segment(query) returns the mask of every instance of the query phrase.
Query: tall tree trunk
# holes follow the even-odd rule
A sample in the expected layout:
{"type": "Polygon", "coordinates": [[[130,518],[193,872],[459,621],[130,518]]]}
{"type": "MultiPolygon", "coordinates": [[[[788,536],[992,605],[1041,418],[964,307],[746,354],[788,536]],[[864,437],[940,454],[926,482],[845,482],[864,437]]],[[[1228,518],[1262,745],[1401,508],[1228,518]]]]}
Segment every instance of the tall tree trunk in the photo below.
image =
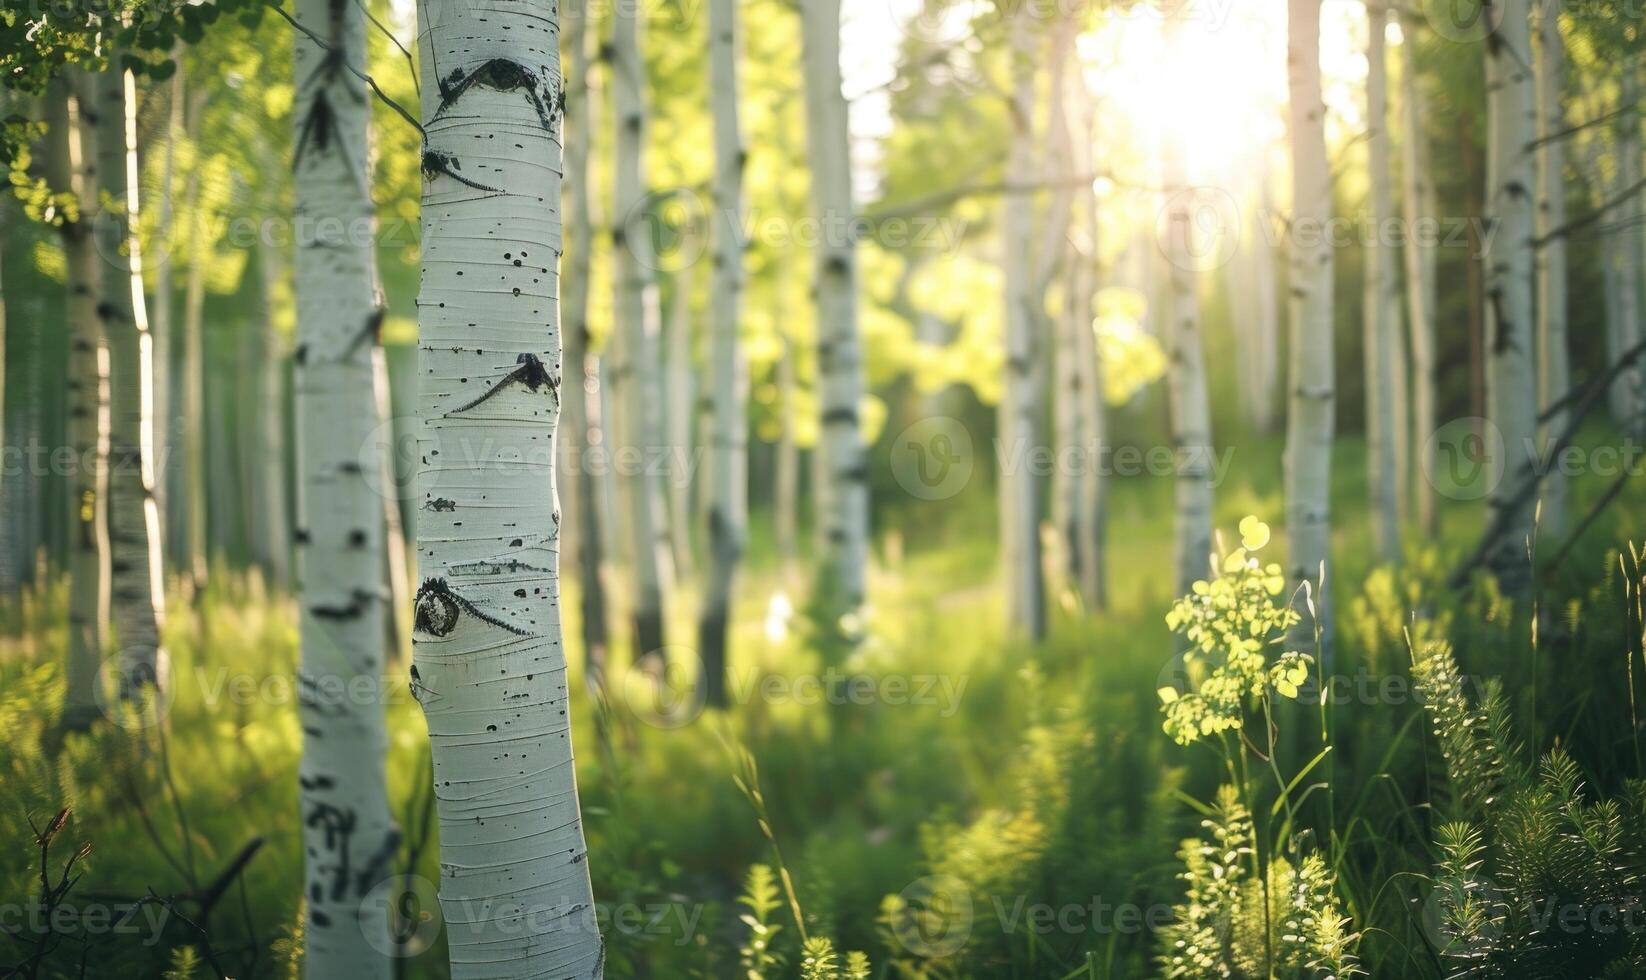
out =
{"type": "Polygon", "coordinates": [[[588,311],[594,238],[589,157],[593,140],[596,96],[590,65],[592,3],[585,1],[568,10],[564,48],[568,52],[564,199],[568,249],[564,257],[561,295],[566,383],[561,386],[563,409],[560,441],[568,448],[561,458],[571,461],[574,545],[578,575],[586,683],[593,692],[603,689],[607,658],[607,616],[603,577],[605,494],[601,476],[610,466],[597,465],[592,452],[610,450],[604,443],[599,362],[591,351],[588,311]]]}
{"type": "Polygon", "coordinates": [[[145,689],[165,690],[169,663],[162,642],[165,603],[158,509],[153,496],[152,338],[148,333],[136,223],[139,214],[134,81],[115,59],[115,65],[99,73],[95,82],[96,176],[101,195],[96,224],[98,250],[107,264],[102,275],[99,308],[110,356],[110,389],[109,516],[113,618],[119,640],[122,697],[135,698],[145,689]]]}
{"type": "Polygon", "coordinates": [[[624,406],[620,452],[639,453],[643,463],[627,481],[634,585],[634,659],[659,653],[666,644],[666,591],[670,553],[664,502],[658,479],[649,463],[664,441],[661,397],[659,300],[655,274],[657,263],[650,231],[646,157],[648,122],[645,100],[646,71],[640,48],[640,10],[635,4],[619,4],[613,11],[610,63],[617,131],[614,150],[616,168],[614,220],[615,315],[622,334],[620,384],[624,406]]]}
{"type": "Polygon", "coordinates": [[[794,342],[785,331],[787,319],[782,310],[780,296],[783,291],[781,283],[773,290],[772,328],[778,335],[782,345],[780,357],[775,367],[780,423],[778,442],[774,453],[773,494],[773,527],[776,552],[782,559],[787,573],[799,553],[798,511],[801,488],[801,451],[796,438],[796,371],[794,342]]]}
{"type": "MultiPolygon", "coordinates": [[[[0,474],[0,495],[4,496],[5,514],[0,515],[0,598],[10,600],[18,593],[18,582],[14,571],[17,567],[16,546],[9,516],[16,507],[12,495],[15,491],[16,480],[11,481],[12,487],[5,486],[4,474],[0,474]]],[[[4,265],[4,236],[0,234],[0,437],[7,436],[5,405],[5,372],[8,348],[8,338],[6,332],[6,311],[3,269],[4,265]]],[[[9,228],[13,209],[12,195],[8,189],[0,189],[0,229],[9,228]]],[[[10,108],[10,93],[0,88],[0,117],[6,116],[10,108]]]]}
{"type": "Polygon", "coordinates": [[[1399,462],[1398,380],[1405,368],[1396,358],[1400,350],[1399,291],[1391,245],[1382,240],[1382,229],[1394,218],[1393,187],[1388,131],[1386,32],[1387,10],[1379,1],[1367,5],[1368,29],[1366,99],[1368,124],[1367,155],[1371,228],[1365,251],[1362,360],[1365,372],[1365,392],[1368,488],[1374,552],[1379,562],[1398,563],[1401,554],[1400,497],[1404,493],[1399,462]]]}
{"type": "Polygon", "coordinates": [[[153,299],[150,318],[154,347],[154,418],[156,483],[155,490],[165,545],[171,562],[186,554],[187,523],[179,519],[178,505],[183,501],[177,487],[180,470],[172,450],[179,440],[179,428],[173,403],[174,299],[171,250],[176,243],[173,186],[175,181],[177,145],[184,136],[185,71],[180,47],[171,53],[178,66],[169,85],[165,144],[163,148],[156,224],[158,252],[148,277],[153,299]]]}
{"type": "Polygon", "coordinates": [[[1401,112],[1405,137],[1402,141],[1403,217],[1408,232],[1403,250],[1407,313],[1411,343],[1411,444],[1419,455],[1415,465],[1418,525],[1431,538],[1440,531],[1436,489],[1430,481],[1437,462],[1436,448],[1431,439],[1437,428],[1437,354],[1436,345],[1437,271],[1434,244],[1411,232],[1436,216],[1436,198],[1425,125],[1426,111],[1418,81],[1419,73],[1416,57],[1416,18],[1406,14],[1403,19],[1401,112]]]}
{"type": "Polygon", "coordinates": [[[1273,213],[1269,192],[1268,149],[1260,151],[1256,189],[1250,205],[1250,234],[1238,247],[1227,267],[1226,281],[1237,329],[1236,355],[1240,373],[1240,392],[1247,423],[1253,432],[1266,435],[1274,432],[1276,412],[1276,389],[1279,378],[1279,357],[1275,256],[1262,223],[1273,213]]]}
{"type": "MultiPolygon", "coordinates": [[[[1611,364],[1640,341],[1642,308],[1643,219],[1646,214],[1638,194],[1631,192],[1641,181],[1642,159],[1639,65],[1627,60],[1621,67],[1621,106],[1632,107],[1619,116],[1616,141],[1615,194],[1630,194],[1610,223],[1605,252],[1615,278],[1616,313],[1609,320],[1607,363],[1611,364]]],[[[1622,372],[1609,391],[1609,406],[1615,423],[1629,432],[1640,432],[1642,413],[1646,408],[1646,390],[1642,390],[1646,374],[1637,363],[1622,372]]]]}
{"type": "Polygon", "coordinates": [[[379,410],[373,357],[381,320],[372,237],[359,230],[371,227],[369,97],[358,75],[367,57],[363,7],[324,0],[297,0],[296,21],[325,41],[329,52],[300,29],[294,38],[299,100],[294,110],[297,342],[294,358],[297,458],[297,561],[302,655],[299,705],[304,737],[299,784],[307,865],[306,973],[310,978],[392,976],[386,904],[365,899],[391,873],[399,837],[388,803],[385,779],[387,736],[380,700],[339,695],[339,691],[378,690],[385,664],[384,525],[382,500],[371,483],[379,410]]]}
{"type": "MultiPolygon", "coordinates": [[[[1543,409],[1563,399],[1571,388],[1567,331],[1568,303],[1567,243],[1563,234],[1552,234],[1566,225],[1564,141],[1550,137],[1566,128],[1563,98],[1565,75],[1565,51],[1559,28],[1559,4],[1539,4],[1536,43],[1538,166],[1537,235],[1545,243],[1536,253],[1538,282],[1537,293],[1538,406],[1543,409]]],[[[1543,486],[1542,522],[1553,541],[1564,537],[1567,521],[1568,484],[1560,465],[1551,466],[1543,486]]],[[[1559,411],[1546,423],[1542,444],[1545,448],[1567,426],[1567,412],[1559,411]]]]}
{"type": "Polygon", "coordinates": [[[691,353],[690,266],[674,274],[674,288],[668,312],[666,369],[663,391],[665,403],[666,448],[670,458],[663,471],[668,509],[668,535],[672,565],[677,581],[689,580],[694,574],[691,541],[692,448],[694,411],[693,376],[691,353]]]}
{"type": "Polygon", "coordinates": [[[287,447],[286,379],[291,366],[286,341],[278,327],[278,311],[283,300],[284,261],[280,251],[267,243],[259,243],[257,249],[262,288],[261,345],[258,374],[259,403],[261,410],[256,415],[258,450],[256,456],[273,470],[252,481],[258,518],[257,559],[263,564],[275,589],[289,588],[291,535],[289,527],[286,476],[292,463],[287,447]]]}
{"type": "MultiPolygon", "coordinates": [[[[418,546],[424,582],[417,593],[413,679],[431,734],[442,866],[441,891],[454,979],[551,977],[584,980],[602,975],[604,950],[596,925],[572,754],[566,667],[560,623],[554,440],[559,410],[561,347],[557,301],[560,236],[559,6],[547,0],[430,1],[420,47],[426,168],[422,211],[423,279],[419,301],[421,454],[418,546]]],[[[624,73],[639,68],[632,44],[625,46],[624,73]]]]}
{"type": "Polygon", "coordinates": [[[375,421],[384,429],[386,437],[379,442],[380,499],[384,532],[384,581],[389,597],[385,626],[390,659],[401,664],[410,652],[411,641],[407,619],[411,606],[410,569],[406,551],[407,533],[404,524],[399,480],[393,451],[396,441],[390,374],[387,356],[380,344],[374,342],[372,349],[372,380],[375,421]]]}
{"type": "MultiPolygon", "coordinates": [[[[1091,306],[1086,277],[1086,258],[1076,246],[1075,200],[1082,192],[1068,180],[1078,171],[1074,110],[1070,107],[1071,83],[1067,69],[1073,44],[1073,32],[1059,30],[1048,42],[1048,146],[1046,156],[1054,163],[1048,172],[1060,185],[1046,223],[1040,274],[1046,283],[1062,278],[1062,309],[1049,325],[1054,379],[1051,392],[1053,433],[1060,458],[1080,460],[1089,442],[1083,385],[1086,377],[1081,334],[1091,330],[1091,306]]],[[[1053,469],[1050,515],[1056,542],[1053,555],[1064,590],[1079,591],[1082,578],[1083,544],[1082,540],[1084,485],[1093,475],[1086,466],[1060,464],[1053,469]]]]}
{"type": "MultiPolygon", "coordinates": [[[[1290,341],[1288,386],[1290,393],[1285,471],[1290,576],[1294,582],[1314,581],[1317,589],[1329,554],[1331,457],[1335,431],[1335,385],[1333,355],[1333,253],[1324,229],[1331,216],[1331,181],[1324,140],[1325,105],[1321,94],[1320,47],[1320,0],[1288,0],[1290,127],[1293,155],[1293,228],[1307,222],[1313,235],[1292,234],[1290,261],[1290,341]]],[[[1315,595],[1313,606],[1319,622],[1302,624],[1304,634],[1318,627],[1329,651],[1332,627],[1329,595],[1315,595]]]]}
{"type": "MultiPolygon", "coordinates": [[[[68,376],[68,442],[79,465],[73,472],[71,536],[69,559],[70,593],[68,646],[65,667],[64,727],[75,729],[87,728],[100,717],[98,689],[110,609],[110,572],[107,512],[109,411],[108,360],[98,308],[102,264],[96,252],[91,223],[81,220],[61,226],[67,285],[65,315],[70,333],[68,376]]],[[[68,71],[52,92],[51,130],[56,146],[54,157],[61,170],[52,183],[66,189],[81,203],[82,215],[90,214],[96,199],[93,134],[82,118],[81,107],[88,90],[87,77],[77,69],[68,71]]]]}
{"type": "MultiPolygon", "coordinates": [[[[185,552],[178,556],[186,579],[197,588],[205,584],[208,564],[208,504],[205,466],[207,441],[224,420],[213,418],[205,410],[204,326],[205,264],[209,259],[206,238],[206,223],[200,216],[204,159],[197,151],[186,185],[184,207],[188,224],[188,265],[185,278],[182,347],[180,415],[184,421],[179,430],[183,453],[181,478],[185,552]]],[[[192,106],[189,115],[191,132],[198,132],[200,111],[192,106]]]]}
{"type": "Polygon", "coordinates": [[[821,421],[819,446],[825,478],[813,490],[820,497],[824,548],[819,595],[830,629],[858,610],[865,600],[869,537],[869,497],[866,456],[860,416],[865,380],[857,304],[857,256],[851,227],[854,210],[847,106],[843,95],[840,65],[840,0],[800,0],[812,209],[820,227],[815,286],[821,421]]]}
{"type": "MultiPolygon", "coordinates": [[[[1002,196],[1001,209],[1004,284],[1005,382],[997,413],[1003,460],[1016,461],[1001,468],[999,489],[1000,533],[1007,598],[1007,620],[1012,628],[1037,641],[1045,635],[1046,617],[1040,532],[1039,493],[1032,468],[1025,463],[1035,444],[1039,393],[1034,381],[1035,365],[1043,351],[1034,334],[1043,317],[1034,277],[1032,236],[1033,200],[1029,191],[1017,190],[1002,196]]],[[[1014,13],[1009,26],[1013,85],[1011,97],[1012,134],[1007,169],[1012,174],[1030,173],[1037,155],[1034,134],[1036,57],[1030,15],[1026,9],[1014,13]]]]}
{"type": "Polygon", "coordinates": [[[1488,216],[1494,230],[1485,251],[1489,417],[1502,437],[1506,458],[1495,462],[1500,477],[1488,499],[1490,514],[1506,523],[1489,561],[1506,592],[1517,595],[1531,584],[1526,549],[1533,527],[1532,507],[1514,502],[1514,494],[1536,465],[1537,393],[1533,324],[1535,152],[1530,144],[1535,130],[1535,86],[1531,69],[1530,0],[1504,0],[1502,21],[1487,39],[1488,147],[1488,216]]]}
{"type": "MultiPolygon", "coordinates": [[[[1167,377],[1172,435],[1178,455],[1175,488],[1175,568],[1177,593],[1187,593],[1194,582],[1208,577],[1212,552],[1213,489],[1211,479],[1212,436],[1198,292],[1198,254],[1194,240],[1193,189],[1187,185],[1182,138],[1169,132],[1162,141],[1162,178],[1167,197],[1165,254],[1169,265],[1165,330],[1168,364],[1167,377]]],[[[1167,20],[1168,46],[1181,27],[1181,15],[1167,20]]]]}
{"type": "Polygon", "coordinates": [[[728,634],[736,576],[747,538],[747,431],[748,371],[740,343],[741,303],[745,276],[742,241],[745,218],[743,175],[746,156],[738,110],[738,67],[740,31],[736,0],[711,0],[709,11],[710,53],[710,90],[714,123],[714,220],[711,225],[712,271],[710,314],[710,351],[712,423],[707,531],[710,567],[699,632],[706,701],[713,706],[725,706],[728,634]]]}

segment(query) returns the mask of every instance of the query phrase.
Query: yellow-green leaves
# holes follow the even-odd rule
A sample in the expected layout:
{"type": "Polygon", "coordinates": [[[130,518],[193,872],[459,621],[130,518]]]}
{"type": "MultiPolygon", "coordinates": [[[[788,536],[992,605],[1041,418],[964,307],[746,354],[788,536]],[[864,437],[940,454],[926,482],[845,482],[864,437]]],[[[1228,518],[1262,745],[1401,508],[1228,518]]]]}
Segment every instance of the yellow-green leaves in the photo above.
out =
{"type": "Polygon", "coordinates": [[[1240,524],[1242,546],[1222,558],[1216,579],[1195,582],[1189,594],[1179,599],[1165,617],[1169,629],[1187,639],[1190,648],[1184,654],[1185,690],[1165,686],[1158,691],[1165,715],[1164,728],[1179,744],[1189,744],[1206,736],[1241,728],[1247,704],[1271,691],[1295,699],[1308,679],[1311,658],[1301,653],[1286,653],[1270,665],[1265,649],[1279,643],[1300,617],[1294,610],[1277,602],[1286,584],[1280,565],[1260,562],[1255,554],[1271,540],[1268,526],[1251,516],[1240,524]]]}

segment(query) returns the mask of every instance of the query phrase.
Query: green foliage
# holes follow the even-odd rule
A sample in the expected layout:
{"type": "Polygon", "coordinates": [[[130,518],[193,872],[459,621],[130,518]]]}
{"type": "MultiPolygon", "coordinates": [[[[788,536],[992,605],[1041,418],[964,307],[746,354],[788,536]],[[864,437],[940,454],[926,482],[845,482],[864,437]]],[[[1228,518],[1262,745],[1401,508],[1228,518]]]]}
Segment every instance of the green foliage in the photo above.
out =
{"type": "Polygon", "coordinates": [[[1634,977],[1646,970],[1646,935],[1641,922],[1646,875],[1646,784],[1631,779],[1614,799],[1590,799],[1580,767],[1564,749],[1552,749],[1533,768],[1517,764],[1501,690],[1490,688],[1480,709],[1471,707],[1461,690],[1455,658],[1447,646],[1436,643],[1413,667],[1424,685],[1459,817],[1435,830],[1436,865],[1429,911],[1439,952],[1452,978],[1530,977],[1634,977]]]}
{"type": "Polygon", "coordinates": [[[737,900],[750,911],[738,917],[750,930],[740,949],[740,964],[747,980],[763,980],[782,966],[782,958],[772,945],[773,938],[783,927],[772,921],[773,915],[782,905],[773,873],[767,865],[756,864],[749,867],[743,893],[737,900]]]}
{"type": "Polygon", "coordinates": [[[1285,577],[1278,563],[1263,564],[1255,554],[1269,542],[1270,530],[1261,522],[1249,516],[1241,525],[1243,545],[1223,558],[1217,578],[1195,582],[1191,594],[1179,599],[1165,618],[1169,627],[1187,640],[1190,646],[1184,657],[1189,689],[1181,693],[1174,687],[1161,687],[1166,732],[1182,745],[1244,726],[1247,706],[1270,691],[1294,699],[1308,678],[1311,656],[1295,652],[1283,653],[1270,663],[1265,650],[1285,642],[1285,633],[1301,619],[1295,610],[1276,601],[1285,591],[1285,577]]]}

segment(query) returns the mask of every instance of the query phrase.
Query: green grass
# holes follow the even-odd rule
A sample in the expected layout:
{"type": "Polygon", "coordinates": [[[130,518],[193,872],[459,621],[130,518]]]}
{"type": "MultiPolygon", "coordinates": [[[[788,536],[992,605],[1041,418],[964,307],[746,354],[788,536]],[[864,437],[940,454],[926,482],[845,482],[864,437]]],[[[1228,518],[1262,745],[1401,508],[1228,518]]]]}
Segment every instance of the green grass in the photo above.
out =
{"type": "MultiPolygon", "coordinates": [[[[1152,974],[1158,936],[1120,921],[1115,907],[1162,910],[1181,898],[1176,851],[1223,777],[1216,753],[1174,745],[1161,731],[1157,689],[1174,647],[1162,617],[1171,600],[1169,480],[1119,480],[1111,507],[1112,609],[1094,617],[1058,600],[1049,641],[1036,646],[1005,638],[997,599],[992,499],[975,491],[909,523],[943,530],[880,549],[872,584],[872,638],[843,664],[850,673],[933,684],[928,704],[803,704],[760,697],[759,678],[821,673],[825,662],[799,616],[772,633],[766,615],[774,592],[805,602],[761,533],[741,587],[732,662],[735,710],[667,728],[648,720],[643,686],[617,686],[603,710],[588,699],[573,660],[575,738],[596,894],[603,906],[636,908],[644,923],[608,928],[609,977],[732,977],[748,933],[735,900],[751,865],[777,861],[748,800],[733,782],[738,745],[756,758],[764,800],[810,932],[869,955],[880,977],[1138,977],[1152,974]],[[927,942],[882,920],[888,895],[920,900],[937,883],[971,897],[970,933],[959,956],[928,960],[927,942]]],[[[263,846],[202,926],[219,958],[238,976],[284,976],[300,918],[301,866],[295,778],[299,739],[294,702],[281,696],[297,655],[291,603],[225,573],[192,604],[176,596],[167,630],[179,684],[167,727],[140,739],[115,730],[63,737],[54,732],[65,589],[32,595],[6,613],[9,637],[0,642],[0,879],[14,902],[39,890],[34,830],[65,805],[74,812],[51,851],[56,863],[91,841],[72,900],[118,904],[148,895],[177,896],[180,912],[256,837],[263,846]],[[207,698],[223,670],[269,687],[243,704],[207,698]]],[[[1372,976],[1442,976],[1421,916],[1433,862],[1430,802],[1437,757],[1416,699],[1388,693],[1408,676],[1403,630],[1417,611],[1426,632],[1453,640],[1466,674],[1503,677],[1525,740],[1543,748],[1558,740],[1601,789],[1640,775],[1615,546],[1641,537],[1646,508],[1626,494],[1540,594],[1548,613],[1534,669],[1526,608],[1499,600],[1489,587],[1458,596],[1439,584],[1484,521],[1480,504],[1450,503],[1439,541],[1409,536],[1410,556],[1400,572],[1371,567],[1362,495],[1363,453],[1343,439],[1335,468],[1334,590],[1340,625],[1338,671],[1386,693],[1335,709],[1335,753],[1306,782],[1332,778],[1334,825],[1326,827],[1325,792],[1312,793],[1304,812],[1321,830],[1372,976]]],[[[420,712],[401,687],[390,696],[391,792],[406,835],[418,844],[428,767],[420,712]]],[[[1218,497],[1218,524],[1228,534],[1246,513],[1284,525],[1277,443],[1244,445],[1218,497]]],[[[153,976],[200,935],[174,916],[156,936],[90,936],[93,975],[153,976]]],[[[445,976],[440,942],[401,963],[409,977],[445,976]]],[[[800,937],[784,906],[775,945],[797,975],[800,937]]],[[[691,637],[692,596],[685,592],[672,610],[674,636],[691,637]]],[[[84,932],[67,940],[51,962],[72,976],[84,932]]],[[[412,873],[438,879],[436,845],[430,836],[412,873]]],[[[567,636],[577,637],[575,585],[567,583],[567,636]]],[[[1293,771],[1315,751],[1302,744],[1283,760],[1293,771]]],[[[1603,480],[1577,485],[1577,514],[1603,480]]],[[[1303,731],[1306,714],[1281,720],[1303,731]]],[[[1272,792],[1253,809],[1266,817],[1272,792]]]]}

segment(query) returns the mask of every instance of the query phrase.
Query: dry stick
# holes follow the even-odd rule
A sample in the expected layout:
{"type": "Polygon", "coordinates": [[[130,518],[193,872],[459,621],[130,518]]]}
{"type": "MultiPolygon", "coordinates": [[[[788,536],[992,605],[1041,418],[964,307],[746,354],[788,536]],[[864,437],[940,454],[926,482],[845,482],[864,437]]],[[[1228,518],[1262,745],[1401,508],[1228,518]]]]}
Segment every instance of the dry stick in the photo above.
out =
{"type": "Polygon", "coordinates": [[[1560,567],[1578,542],[1605,510],[1620,494],[1628,479],[1632,474],[1629,467],[1625,467],[1580,523],[1567,538],[1548,566],[1548,571],[1552,572],[1560,567]]]}
{"type": "MultiPolygon", "coordinates": [[[[1514,515],[1533,498],[1549,469],[1529,463],[1517,476],[1523,475],[1524,482],[1508,500],[1506,506],[1496,510],[1475,552],[1454,571],[1448,582],[1450,587],[1456,589],[1466,586],[1472,572],[1483,564],[1496,546],[1498,540],[1507,529],[1514,515]]],[[[1603,374],[1583,390],[1585,394],[1573,410],[1566,426],[1557,440],[1546,451],[1543,458],[1552,460],[1571,445],[1582,422],[1604,398],[1616,379],[1646,352],[1646,341],[1642,341],[1627,351],[1603,374]]]]}
{"type": "Polygon", "coordinates": [[[1646,188],[1646,178],[1633,184],[1585,215],[1534,239],[1532,243],[1534,248],[1544,248],[1553,241],[1563,237],[1568,237],[1574,232],[1597,222],[1607,213],[1627,203],[1646,188]]]}

